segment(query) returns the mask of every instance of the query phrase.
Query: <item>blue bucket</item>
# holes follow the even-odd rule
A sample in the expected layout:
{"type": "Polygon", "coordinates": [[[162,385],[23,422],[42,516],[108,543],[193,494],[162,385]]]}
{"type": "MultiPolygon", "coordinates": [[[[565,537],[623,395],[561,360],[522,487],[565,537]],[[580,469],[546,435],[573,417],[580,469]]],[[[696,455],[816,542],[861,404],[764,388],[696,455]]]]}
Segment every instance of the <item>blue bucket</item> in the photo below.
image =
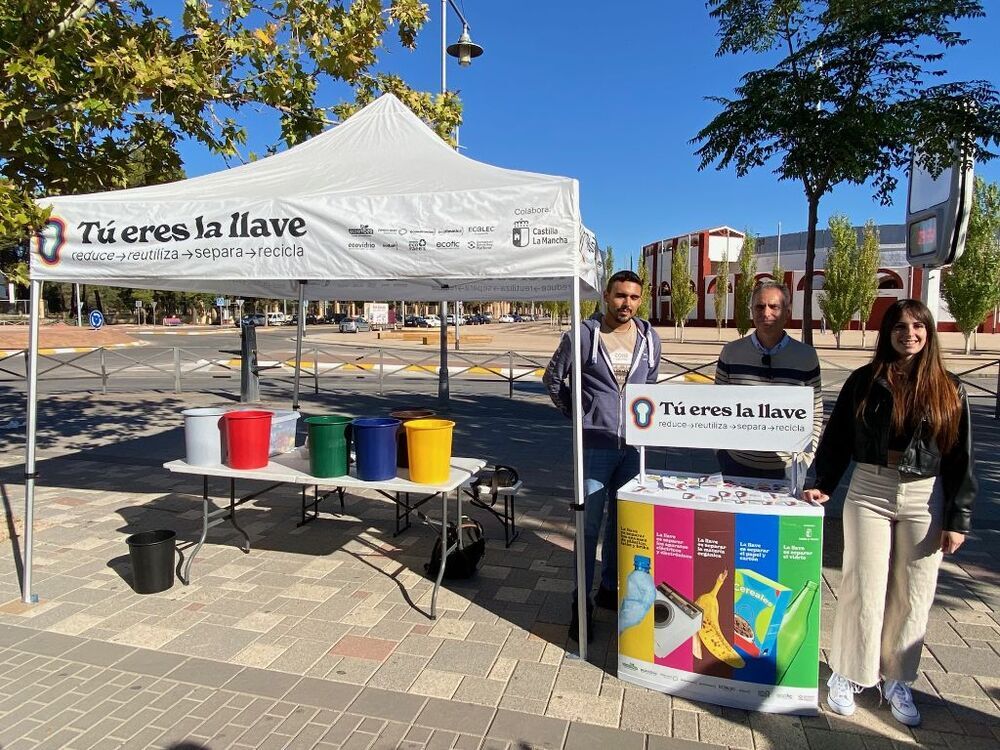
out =
{"type": "Polygon", "coordinates": [[[352,421],[352,431],[356,454],[357,476],[364,481],[381,481],[396,478],[397,441],[397,432],[401,423],[399,419],[389,418],[359,418],[352,421]]]}

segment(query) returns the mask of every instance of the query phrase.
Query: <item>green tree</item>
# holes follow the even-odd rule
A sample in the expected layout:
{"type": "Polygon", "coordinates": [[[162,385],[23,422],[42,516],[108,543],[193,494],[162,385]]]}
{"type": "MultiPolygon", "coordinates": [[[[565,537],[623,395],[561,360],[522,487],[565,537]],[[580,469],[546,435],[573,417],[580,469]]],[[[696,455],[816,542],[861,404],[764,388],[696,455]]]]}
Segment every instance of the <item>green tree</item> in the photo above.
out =
{"type": "Polygon", "coordinates": [[[866,347],[866,336],[867,324],[876,299],[878,295],[878,270],[880,262],[880,240],[874,220],[868,220],[864,227],[862,243],[858,251],[857,262],[856,294],[857,294],[856,306],[862,333],[862,348],[866,347]]]}
{"type": "Polygon", "coordinates": [[[226,158],[236,157],[246,141],[243,114],[265,110],[277,117],[278,145],[302,142],[384,90],[393,92],[446,138],[460,120],[460,105],[454,93],[432,94],[410,90],[398,77],[374,69],[391,26],[403,47],[413,48],[429,9],[421,0],[221,0],[214,3],[185,1],[179,24],[157,14],[142,0],[0,0],[0,241],[20,240],[43,223],[47,212],[33,200],[47,194],[77,193],[126,187],[136,166],[130,157],[139,152],[148,166],[142,182],[156,182],[159,175],[180,168],[179,142],[193,141],[226,158]],[[327,108],[316,101],[324,82],[342,82],[354,88],[356,101],[327,108]]]}
{"type": "Polygon", "coordinates": [[[841,332],[848,327],[857,307],[858,294],[857,289],[857,235],[848,217],[843,215],[835,215],[829,219],[829,227],[831,238],[831,246],[826,260],[824,286],[819,298],[819,304],[828,326],[835,336],[837,348],[841,348],[841,332]]]}
{"type": "Polygon", "coordinates": [[[738,273],[734,293],[734,303],[735,323],[740,336],[745,336],[753,325],[750,310],[751,300],[757,272],[757,263],[756,248],[757,236],[750,231],[746,230],[743,244],[738,257],[738,273]]]}
{"type": "Polygon", "coordinates": [[[974,200],[971,209],[965,251],[943,276],[942,283],[942,295],[965,338],[965,354],[970,352],[971,336],[992,308],[1000,304],[1000,186],[996,183],[989,184],[977,176],[975,180],[974,200]]]}
{"type": "Polygon", "coordinates": [[[642,290],[642,301],[637,311],[637,316],[645,320],[649,320],[650,315],[652,292],[649,281],[649,272],[646,260],[645,255],[641,255],[637,274],[640,278],[642,290]]]}
{"type": "Polygon", "coordinates": [[[714,310],[717,327],[717,338],[721,341],[721,331],[726,318],[729,283],[729,258],[728,249],[724,253],[724,257],[722,261],[718,263],[716,270],[716,281],[714,293],[714,310]]]}
{"type": "Polygon", "coordinates": [[[785,270],[780,264],[777,260],[776,260],[772,267],[770,272],[772,277],[776,282],[780,283],[784,283],[785,270]]]}
{"type": "Polygon", "coordinates": [[[691,276],[688,265],[689,247],[686,240],[679,243],[678,248],[672,253],[671,272],[671,299],[674,317],[675,325],[680,327],[680,341],[684,342],[684,330],[688,316],[694,308],[696,301],[696,294],[692,286],[691,276]]]}
{"type": "Polygon", "coordinates": [[[987,148],[1000,142],[1000,94],[988,81],[940,82],[947,73],[941,64],[948,49],[968,43],[954,27],[957,22],[985,15],[981,3],[974,0],[887,0],[877,3],[860,0],[708,0],[711,16],[719,22],[717,55],[756,53],[775,60],[773,67],[748,72],[742,77],[733,98],[712,97],[723,109],[696,135],[701,170],[713,164],[720,170],[733,165],[739,177],[758,167],[771,166],[779,179],[801,182],[808,208],[802,341],[812,342],[812,285],[819,201],[839,183],[872,183],[878,200],[889,205],[898,175],[909,164],[912,144],[921,144],[924,165],[935,174],[953,158],[956,133],[963,153],[975,153],[980,162],[997,156],[987,148]]]}

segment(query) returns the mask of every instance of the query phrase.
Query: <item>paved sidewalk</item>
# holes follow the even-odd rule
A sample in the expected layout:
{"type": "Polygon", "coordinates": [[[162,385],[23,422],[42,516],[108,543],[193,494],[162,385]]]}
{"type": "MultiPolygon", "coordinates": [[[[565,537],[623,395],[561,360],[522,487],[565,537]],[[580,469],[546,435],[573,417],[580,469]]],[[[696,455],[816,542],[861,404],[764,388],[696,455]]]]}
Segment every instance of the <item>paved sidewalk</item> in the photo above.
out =
{"type": "MultiPolygon", "coordinates": [[[[473,581],[445,584],[438,621],[426,619],[431,585],[422,572],[435,536],[421,525],[393,538],[393,508],[383,499],[350,495],[344,515],[328,512],[317,522],[296,528],[299,494],[293,489],[274,490],[238,512],[253,542],[250,554],[239,552],[236,533],[224,525],[212,530],[193,567],[193,582],[150,597],[133,593],[124,537],[134,531],[172,527],[184,544],[198,538],[200,480],[167,474],[161,463],[183,453],[179,410],[223,401],[220,395],[145,393],[124,396],[60,395],[42,401],[34,583],[38,605],[20,603],[17,564],[24,538],[17,533],[23,506],[23,433],[0,432],[0,497],[7,511],[0,568],[0,747],[409,748],[684,748],[697,742],[750,750],[765,748],[997,747],[1000,743],[1000,596],[998,581],[1000,430],[989,403],[975,404],[983,496],[977,511],[977,529],[959,555],[945,563],[916,691],[925,723],[914,731],[896,724],[872,690],[863,693],[856,716],[782,717],[721,708],[662,695],[616,680],[615,613],[600,611],[588,664],[572,657],[566,638],[572,580],[572,532],[569,522],[569,428],[542,396],[452,395],[461,452],[517,466],[528,490],[518,504],[522,536],[506,551],[498,523],[476,510],[491,537],[486,566],[473,581]]],[[[402,404],[434,407],[431,395],[386,396],[340,393],[304,400],[303,411],[377,414],[402,404]]],[[[823,645],[827,642],[839,579],[840,525],[834,502],[826,531],[823,645]]],[[[650,463],[702,470],[712,465],[707,452],[659,452],[650,463]]],[[[0,408],[17,409],[18,395],[0,392],[0,408]]]]}

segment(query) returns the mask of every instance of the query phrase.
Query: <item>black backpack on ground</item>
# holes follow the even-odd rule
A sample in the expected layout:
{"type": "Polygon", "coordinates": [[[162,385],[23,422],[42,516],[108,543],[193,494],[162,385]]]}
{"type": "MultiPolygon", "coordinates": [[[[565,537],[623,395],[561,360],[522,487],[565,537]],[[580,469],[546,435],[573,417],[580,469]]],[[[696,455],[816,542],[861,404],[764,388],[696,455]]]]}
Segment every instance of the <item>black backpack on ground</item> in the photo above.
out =
{"type": "MultiPolygon", "coordinates": [[[[463,547],[454,549],[448,557],[445,565],[444,578],[461,579],[472,577],[482,565],[486,546],[486,541],[481,523],[464,515],[459,528],[451,521],[448,525],[447,538],[449,547],[457,544],[459,530],[463,535],[463,547]]],[[[442,553],[440,536],[438,536],[433,547],[430,560],[424,567],[429,577],[436,579],[440,568],[442,553]]]]}

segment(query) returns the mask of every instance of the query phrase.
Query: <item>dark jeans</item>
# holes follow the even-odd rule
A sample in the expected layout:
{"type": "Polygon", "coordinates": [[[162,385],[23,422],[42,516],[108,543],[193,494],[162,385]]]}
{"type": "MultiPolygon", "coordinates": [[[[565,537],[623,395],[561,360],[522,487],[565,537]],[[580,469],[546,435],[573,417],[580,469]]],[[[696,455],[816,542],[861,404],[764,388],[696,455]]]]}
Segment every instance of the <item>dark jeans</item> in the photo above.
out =
{"type": "Polygon", "coordinates": [[[607,517],[603,542],[601,586],[617,592],[618,573],[617,568],[617,507],[616,494],[618,489],[639,473],[639,454],[635,448],[627,447],[623,449],[584,449],[585,539],[585,563],[586,589],[588,601],[593,588],[598,541],[602,521],[607,507],[607,517]]]}

